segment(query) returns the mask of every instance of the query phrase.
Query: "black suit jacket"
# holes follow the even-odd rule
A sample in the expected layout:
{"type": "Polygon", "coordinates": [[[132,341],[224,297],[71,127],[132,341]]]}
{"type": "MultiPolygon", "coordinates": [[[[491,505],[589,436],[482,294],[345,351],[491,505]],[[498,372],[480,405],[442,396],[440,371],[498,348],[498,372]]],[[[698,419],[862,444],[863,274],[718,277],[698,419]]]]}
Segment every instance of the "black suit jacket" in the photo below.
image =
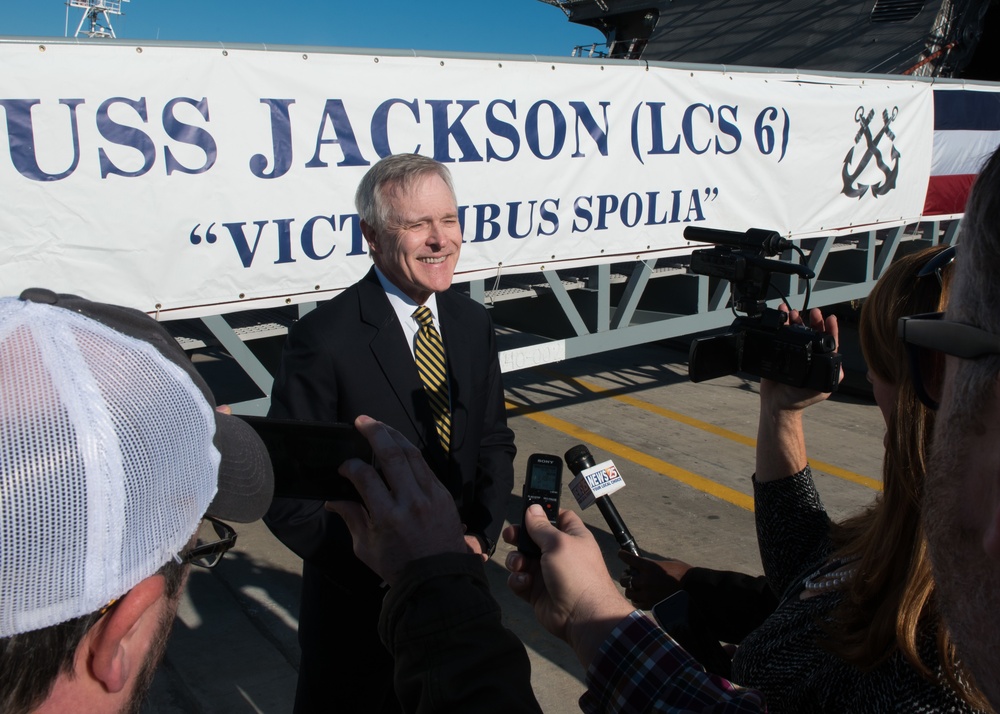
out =
{"type": "MultiPolygon", "coordinates": [[[[484,307],[451,289],[436,296],[449,371],[452,409],[451,454],[445,454],[436,435],[430,406],[401,327],[373,268],[363,279],[291,326],[272,391],[269,416],[285,418],[352,423],[358,414],[366,414],[395,428],[420,449],[435,473],[451,492],[469,533],[483,535],[495,543],[502,528],[507,499],[513,487],[513,461],[515,450],[512,432],[507,426],[502,382],[492,322],[484,307]]],[[[283,542],[305,560],[347,583],[353,570],[368,571],[353,556],[350,535],[339,516],[323,510],[322,502],[276,499],[264,521],[283,542]]]]}

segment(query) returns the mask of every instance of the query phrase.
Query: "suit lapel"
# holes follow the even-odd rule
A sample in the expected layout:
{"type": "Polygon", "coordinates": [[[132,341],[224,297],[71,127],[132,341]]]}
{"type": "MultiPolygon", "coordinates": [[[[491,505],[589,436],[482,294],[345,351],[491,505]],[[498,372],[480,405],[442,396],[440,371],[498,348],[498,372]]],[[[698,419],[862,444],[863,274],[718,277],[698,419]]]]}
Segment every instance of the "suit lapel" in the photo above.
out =
{"type": "Polygon", "coordinates": [[[415,410],[414,392],[423,388],[401,327],[373,268],[358,284],[359,292],[359,312],[361,320],[373,328],[374,334],[369,344],[372,355],[411,422],[414,432],[422,435],[425,431],[415,410]]]}

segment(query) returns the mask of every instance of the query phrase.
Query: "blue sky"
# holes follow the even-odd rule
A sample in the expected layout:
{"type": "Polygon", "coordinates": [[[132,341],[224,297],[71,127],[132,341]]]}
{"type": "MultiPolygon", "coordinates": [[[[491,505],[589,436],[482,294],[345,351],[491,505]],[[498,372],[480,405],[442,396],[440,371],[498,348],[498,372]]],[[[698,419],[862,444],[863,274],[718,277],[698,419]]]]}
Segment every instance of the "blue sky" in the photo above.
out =
{"type": "MultiPolygon", "coordinates": [[[[124,15],[111,18],[118,38],[336,46],[569,56],[574,46],[604,41],[603,35],[594,29],[571,23],[560,9],[536,0],[500,0],[494,3],[481,0],[364,0],[355,3],[344,0],[285,0],[276,4],[273,0],[206,0],[196,3],[161,0],[133,0],[121,3],[124,15]]],[[[66,28],[67,8],[63,0],[31,0],[8,5],[0,16],[0,35],[62,37],[66,28]]],[[[69,34],[73,35],[84,11],[69,8],[69,34]]]]}

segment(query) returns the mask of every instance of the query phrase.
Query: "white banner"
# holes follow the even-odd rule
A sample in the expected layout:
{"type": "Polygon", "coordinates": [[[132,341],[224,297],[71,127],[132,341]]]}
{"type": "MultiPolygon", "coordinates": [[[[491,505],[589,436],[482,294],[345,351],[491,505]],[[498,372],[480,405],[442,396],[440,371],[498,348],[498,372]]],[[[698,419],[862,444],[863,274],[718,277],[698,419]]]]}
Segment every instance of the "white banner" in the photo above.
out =
{"type": "Polygon", "coordinates": [[[794,237],[917,221],[926,195],[933,131],[931,84],[918,81],[707,71],[589,61],[539,62],[529,58],[460,58],[89,43],[0,43],[0,99],[6,142],[0,138],[1,225],[0,290],[10,295],[35,284],[173,317],[201,315],[326,298],[358,279],[370,266],[353,208],[353,192],[366,169],[387,153],[418,152],[448,164],[454,176],[465,231],[459,279],[652,257],[691,251],[681,232],[688,224],[737,231],[759,226],[794,237]]]}

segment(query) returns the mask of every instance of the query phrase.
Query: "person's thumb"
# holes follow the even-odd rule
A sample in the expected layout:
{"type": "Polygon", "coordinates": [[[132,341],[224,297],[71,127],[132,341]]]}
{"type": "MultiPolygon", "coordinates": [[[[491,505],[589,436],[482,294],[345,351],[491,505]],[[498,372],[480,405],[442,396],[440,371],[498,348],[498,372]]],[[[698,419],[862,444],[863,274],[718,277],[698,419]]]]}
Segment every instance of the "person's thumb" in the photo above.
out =
{"type": "Polygon", "coordinates": [[[531,504],[526,511],[524,517],[525,523],[521,526],[526,528],[530,537],[539,547],[544,552],[554,546],[556,537],[559,532],[549,521],[543,508],[537,504],[531,504]]]}

